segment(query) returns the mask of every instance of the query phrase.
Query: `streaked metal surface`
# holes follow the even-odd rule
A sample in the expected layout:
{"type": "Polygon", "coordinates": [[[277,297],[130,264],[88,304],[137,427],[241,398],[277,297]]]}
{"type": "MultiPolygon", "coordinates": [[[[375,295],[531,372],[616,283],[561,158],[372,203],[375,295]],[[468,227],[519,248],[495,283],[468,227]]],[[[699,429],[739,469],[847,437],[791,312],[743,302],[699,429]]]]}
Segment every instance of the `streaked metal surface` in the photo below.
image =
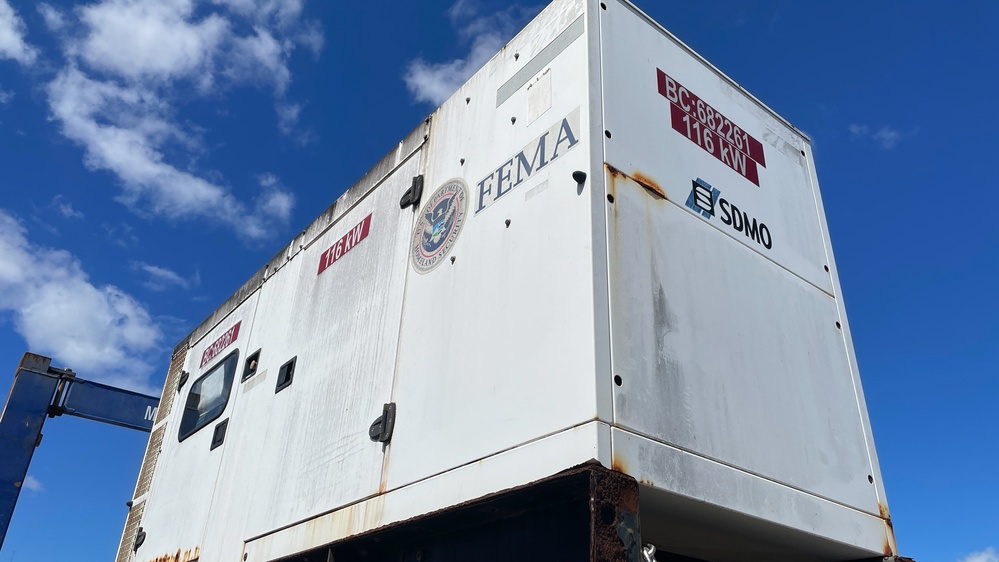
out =
{"type": "Polygon", "coordinates": [[[552,4],[434,114],[425,167],[426,185],[432,190],[454,176],[465,178],[471,193],[470,216],[451,254],[456,259],[425,275],[409,275],[396,379],[392,400],[400,406],[384,482],[386,489],[398,488],[597,417],[594,361],[596,330],[591,306],[594,294],[590,184],[578,185],[571,174],[589,167],[590,130],[585,35],[571,44],[537,73],[548,73],[552,82],[551,107],[531,123],[527,122],[533,78],[497,109],[491,93],[541,53],[581,16],[583,1],[552,4]],[[560,125],[579,114],[573,149],[564,141],[557,156],[514,187],[518,171],[506,168],[512,179],[500,188],[497,169],[512,161],[516,167],[520,150],[530,160],[539,146],[535,141],[549,131],[544,151],[552,155],[560,125]]]}
{"type": "Polygon", "coordinates": [[[411,486],[407,486],[352,504],[262,536],[248,538],[245,549],[248,562],[267,562],[302,552],[373,529],[408,520],[418,516],[551,476],[566,468],[595,460],[606,466],[610,465],[610,426],[599,422],[591,422],[495,455],[476,463],[468,464],[438,475],[411,486]]]}
{"type": "Polygon", "coordinates": [[[864,559],[887,552],[889,547],[885,522],[877,516],[820,498],[806,492],[623,429],[613,428],[614,468],[638,477],[642,483],[641,506],[643,539],[676,553],[719,562],[750,560],[766,560],[776,562],[795,562],[803,560],[847,561],[864,559]]]}
{"type": "Polygon", "coordinates": [[[141,523],[147,537],[136,553],[136,560],[147,560],[163,554],[189,550],[201,546],[212,500],[216,487],[223,454],[228,444],[229,436],[221,447],[211,450],[214,425],[230,418],[237,402],[237,395],[233,393],[220,417],[203,427],[182,442],[178,442],[178,431],[186,402],[193,383],[227,357],[232,350],[239,350],[233,390],[238,387],[239,372],[246,354],[245,343],[254,328],[253,315],[258,296],[256,292],[247,297],[243,306],[235,310],[214,330],[207,332],[201,340],[192,344],[189,352],[180,356],[185,362],[184,369],[191,374],[180,390],[165,388],[164,392],[176,392],[175,405],[169,413],[154,429],[154,433],[163,431],[159,455],[147,456],[144,462],[155,461],[155,467],[145,500],[141,523]],[[238,322],[241,326],[239,337],[217,358],[203,367],[199,367],[204,351],[238,322]]]}
{"type": "MultiPolygon", "coordinates": [[[[793,503],[762,493],[753,498],[759,506],[731,504],[746,515],[880,553],[894,541],[882,518],[883,497],[867,419],[842,307],[834,290],[834,270],[806,140],[705,63],[692,57],[671,36],[647,22],[625,2],[611,0],[601,12],[605,126],[613,135],[605,139],[607,192],[615,201],[608,206],[607,223],[613,366],[614,421],[617,426],[713,464],[711,488],[721,493],[709,501],[721,506],[745,493],[743,473],[807,494],[812,502],[844,506],[841,514],[830,513],[821,525],[793,503]],[[763,144],[756,176],[738,173],[727,160],[676,130],[673,103],[659,91],[663,71],[763,144]],[[771,248],[725,223],[724,199],[731,217],[736,206],[769,225],[771,248]],[[714,215],[694,202],[696,186],[709,186],[714,215]],[[871,515],[862,523],[850,523],[849,509],[871,515]]],[[[615,454],[636,478],[653,480],[655,489],[696,498],[695,488],[706,485],[703,475],[675,467],[674,475],[647,472],[657,468],[634,455],[649,455],[652,448],[621,447],[615,440],[615,454]]],[[[821,553],[821,540],[812,546],[821,553]]]]}
{"type": "Polygon", "coordinates": [[[804,149],[808,141],[706,64],[694,58],[670,36],[648,22],[620,0],[612,0],[601,13],[601,32],[604,45],[603,54],[605,126],[614,136],[605,140],[606,162],[632,177],[643,175],[656,181],[670,199],[696,218],[823,291],[832,293],[832,280],[823,267],[828,266],[826,246],[816,209],[816,194],[810,182],[804,149]],[[759,187],[671,128],[671,102],[658,91],[658,69],[665,72],[763,145],[766,166],[758,165],[759,187]],[[684,206],[692,190],[692,182],[699,177],[720,191],[720,196],[769,226],[774,246],[768,250],[738,231],[722,223],[720,210],[709,220],[684,206]]]}
{"type": "MultiPolygon", "coordinates": [[[[664,553],[684,541],[665,532],[678,521],[671,505],[704,506],[721,526],[777,538],[786,549],[776,559],[871,556],[895,550],[822,211],[806,138],[623,1],[558,0],[546,9],[381,162],[290,243],[180,344],[192,382],[202,373],[201,354],[238,321],[240,361],[260,349],[257,375],[235,386],[224,414],[229,429],[222,446],[210,451],[208,427],[177,443],[178,408],[159,416],[164,445],[141,516],[147,537],[135,560],[194,549],[207,559],[275,560],[530,482],[593,459],[641,481],[651,534],[665,536],[664,553]],[[658,67],[762,142],[753,152],[757,176],[671,129],[671,102],[657,88],[658,67]],[[766,245],[685,204],[697,178],[716,187],[728,201],[769,226],[766,245]],[[447,184],[454,199],[440,211],[455,212],[459,184],[467,186],[467,210],[460,229],[430,213],[435,192],[447,184]],[[414,241],[440,228],[447,251],[417,268],[411,262],[414,241]],[[397,404],[395,431],[390,443],[373,443],[366,433],[386,402],[397,404]],[[415,209],[398,206],[415,176],[423,176],[423,199],[415,209]],[[298,365],[292,385],[275,394],[277,369],[294,356],[298,365]]],[[[717,560],[732,559],[742,542],[707,532],[717,560]]]]}

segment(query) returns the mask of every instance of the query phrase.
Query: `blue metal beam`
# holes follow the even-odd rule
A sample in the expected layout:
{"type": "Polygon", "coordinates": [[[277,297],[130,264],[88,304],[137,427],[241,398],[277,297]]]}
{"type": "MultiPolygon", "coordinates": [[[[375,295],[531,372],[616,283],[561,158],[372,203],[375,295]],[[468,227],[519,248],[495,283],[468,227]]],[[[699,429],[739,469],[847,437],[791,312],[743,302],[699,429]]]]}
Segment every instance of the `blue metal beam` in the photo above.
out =
{"type": "Polygon", "coordinates": [[[86,380],[74,379],[69,387],[65,400],[58,411],[66,414],[147,432],[151,431],[154,422],[159,398],[86,380]]]}
{"type": "Polygon", "coordinates": [[[27,353],[22,359],[0,418],[0,548],[3,542],[35,448],[39,442],[43,423],[58,386],[63,382],[60,377],[48,375],[50,358],[27,353]]]}
{"type": "Polygon", "coordinates": [[[34,451],[40,441],[42,427],[46,417],[67,414],[148,432],[152,429],[159,400],[155,397],[76,378],[72,371],[51,368],[51,358],[26,353],[22,359],[0,418],[0,547],[2,547],[10,521],[34,451]]]}

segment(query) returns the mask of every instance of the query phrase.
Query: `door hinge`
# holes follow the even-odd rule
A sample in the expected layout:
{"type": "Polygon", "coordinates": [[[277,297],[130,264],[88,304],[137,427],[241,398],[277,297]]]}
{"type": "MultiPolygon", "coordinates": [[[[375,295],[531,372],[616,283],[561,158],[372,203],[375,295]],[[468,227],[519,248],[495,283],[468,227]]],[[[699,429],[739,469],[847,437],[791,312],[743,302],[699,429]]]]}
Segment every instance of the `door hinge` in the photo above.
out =
{"type": "Polygon", "coordinates": [[[386,443],[390,441],[393,433],[396,415],[396,403],[389,403],[384,405],[382,415],[375,420],[371,425],[369,429],[369,436],[373,442],[377,442],[386,443]]]}
{"type": "Polygon", "coordinates": [[[182,370],[177,384],[177,392],[179,393],[188,379],[189,379],[190,374],[187,370],[182,370]]]}
{"type": "Polygon", "coordinates": [[[424,181],[424,177],[422,174],[414,177],[410,188],[405,192],[400,201],[400,207],[404,209],[410,206],[414,206],[414,211],[418,210],[420,201],[422,194],[424,181]]]}
{"type": "Polygon", "coordinates": [[[133,546],[133,552],[137,551],[141,545],[145,542],[146,534],[140,525],[136,534],[135,539],[133,546]]]}

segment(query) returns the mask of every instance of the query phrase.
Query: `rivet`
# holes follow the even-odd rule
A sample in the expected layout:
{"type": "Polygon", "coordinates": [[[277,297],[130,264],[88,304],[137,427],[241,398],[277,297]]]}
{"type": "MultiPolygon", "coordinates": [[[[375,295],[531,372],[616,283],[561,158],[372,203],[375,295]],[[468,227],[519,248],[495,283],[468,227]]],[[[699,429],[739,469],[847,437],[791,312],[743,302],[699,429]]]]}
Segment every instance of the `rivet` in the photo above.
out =
{"type": "Polygon", "coordinates": [[[470,97],[466,97],[465,100],[466,104],[469,104],[471,98],[470,97]]]}
{"type": "Polygon", "coordinates": [[[505,220],[505,224],[508,229],[511,223],[511,220],[509,218],[505,220]]]}
{"type": "Polygon", "coordinates": [[[514,124],[516,123],[516,117],[511,117],[511,123],[514,124]]]}
{"type": "Polygon", "coordinates": [[[519,53],[515,53],[514,55],[514,59],[517,60],[519,59],[519,53]]]}
{"type": "Polygon", "coordinates": [[[450,261],[453,265],[455,262],[456,258],[455,256],[451,256],[450,259],[450,261]]]}
{"type": "Polygon", "coordinates": [[[463,165],[465,163],[465,159],[463,158],[461,158],[460,161],[460,165],[463,165]]]}

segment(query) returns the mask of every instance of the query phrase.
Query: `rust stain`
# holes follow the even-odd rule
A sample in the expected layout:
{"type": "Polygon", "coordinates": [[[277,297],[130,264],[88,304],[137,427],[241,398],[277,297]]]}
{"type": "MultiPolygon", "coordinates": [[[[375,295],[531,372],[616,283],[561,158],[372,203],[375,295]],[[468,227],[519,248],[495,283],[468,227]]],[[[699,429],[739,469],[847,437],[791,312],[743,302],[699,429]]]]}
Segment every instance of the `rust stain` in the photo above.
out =
{"type": "Polygon", "coordinates": [[[662,199],[667,199],[665,192],[659,184],[655,180],[639,171],[634,171],[630,176],[611,165],[605,162],[604,165],[609,175],[610,180],[608,188],[608,194],[616,196],[616,179],[628,179],[638,184],[655,196],[662,199]]]}
{"type": "Polygon", "coordinates": [[[890,515],[887,506],[886,506],[880,502],[878,502],[879,511],[881,518],[886,520],[890,526],[891,525],[890,520],[890,515]]]}
{"type": "Polygon", "coordinates": [[[196,548],[183,551],[179,549],[173,554],[166,554],[150,560],[149,562],[199,562],[200,556],[200,547],[194,547],[196,548]]]}
{"type": "Polygon", "coordinates": [[[383,526],[385,497],[379,496],[365,502],[365,509],[363,515],[363,523],[365,531],[375,529],[383,526]]]}
{"type": "Polygon", "coordinates": [[[624,462],[623,459],[615,455],[612,459],[612,469],[616,471],[624,473],[628,473],[627,466],[624,462]]]}
{"type": "Polygon", "coordinates": [[[892,522],[887,507],[887,506],[878,501],[879,513],[885,525],[885,532],[884,553],[886,557],[895,555],[896,541],[892,522]]]}
{"type": "Polygon", "coordinates": [[[383,450],[383,455],[378,492],[379,495],[386,493],[387,489],[389,464],[391,452],[392,449],[390,444],[385,444],[383,450]]]}
{"type": "Polygon", "coordinates": [[[607,163],[603,164],[609,175],[609,180],[607,188],[608,194],[616,198],[616,182],[618,178],[626,178],[626,176],[614,167],[607,163]]]}
{"type": "Polygon", "coordinates": [[[879,513],[884,522],[886,531],[886,538],[885,547],[886,557],[894,554],[893,550],[896,549],[896,541],[894,533],[893,525],[887,506],[878,501],[879,513]]]}
{"type": "Polygon", "coordinates": [[[666,194],[659,184],[649,177],[636,170],[632,175],[632,179],[647,190],[661,198],[666,200],[666,194]]]}

